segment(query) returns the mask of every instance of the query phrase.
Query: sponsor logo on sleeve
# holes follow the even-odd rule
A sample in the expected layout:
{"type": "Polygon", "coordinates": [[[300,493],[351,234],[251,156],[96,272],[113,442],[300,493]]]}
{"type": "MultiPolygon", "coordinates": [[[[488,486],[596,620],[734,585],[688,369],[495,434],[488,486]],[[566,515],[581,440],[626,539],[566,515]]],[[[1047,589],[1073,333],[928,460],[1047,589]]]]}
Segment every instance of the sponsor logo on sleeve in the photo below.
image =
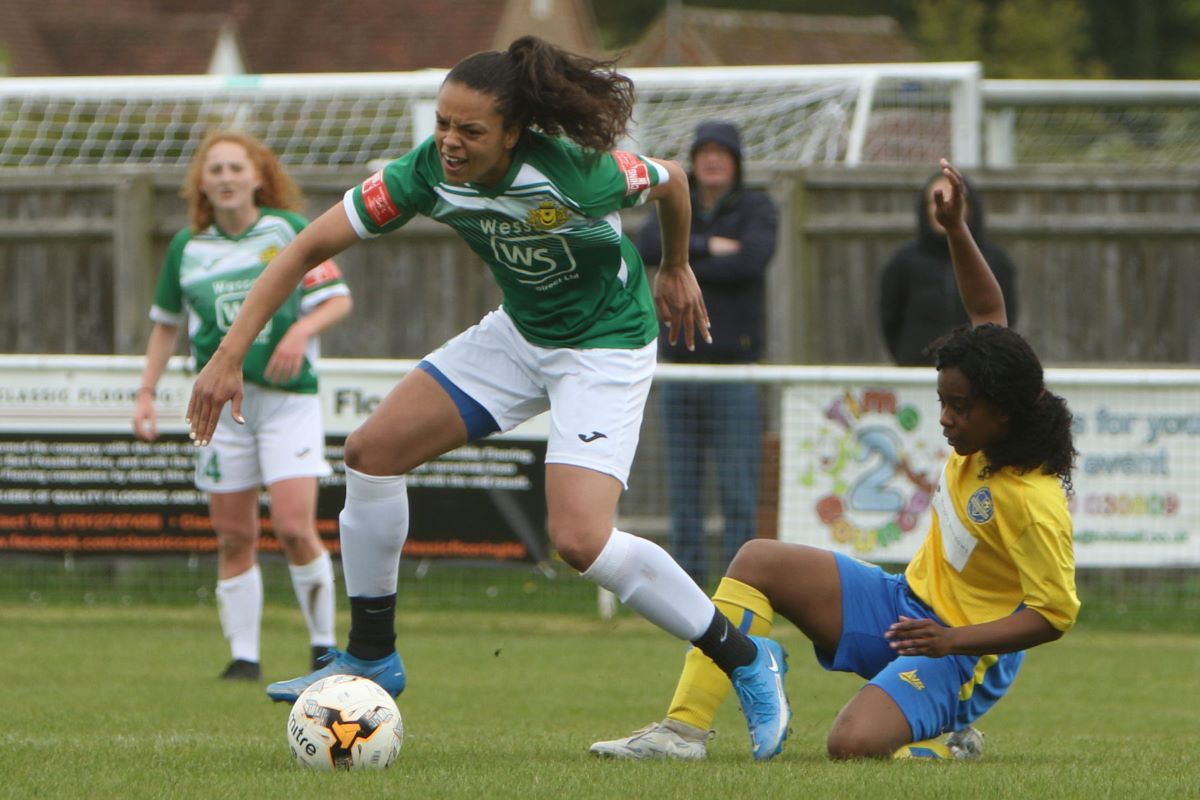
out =
{"type": "Polygon", "coordinates": [[[366,180],[362,185],[361,189],[363,204],[368,215],[376,226],[383,226],[399,217],[401,212],[390,196],[381,170],[366,180]]]}
{"type": "Polygon", "coordinates": [[[331,259],[323,262],[308,272],[303,279],[303,288],[310,289],[319,286],[323,284],[333,282],[342,278],[342,274],[336,264],[331,259]]]}
{"type": "Polygon", "coordinates": [[[626,182],[626,195],[634,195],[651,187],[651,180],[649,170],[649,166],[633,153],[625,151],[614,151],[612,154],[626,182]]]}

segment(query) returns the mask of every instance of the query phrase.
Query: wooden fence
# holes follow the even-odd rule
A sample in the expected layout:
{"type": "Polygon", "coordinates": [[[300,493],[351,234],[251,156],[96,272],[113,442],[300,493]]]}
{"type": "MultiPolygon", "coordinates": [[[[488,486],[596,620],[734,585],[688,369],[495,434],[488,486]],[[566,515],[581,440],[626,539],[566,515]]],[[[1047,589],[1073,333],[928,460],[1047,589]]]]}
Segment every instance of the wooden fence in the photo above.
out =
{"type": "MultiPolygon", "coordinates": [[[[987,200],[989,235],[1007,249],[1017,269],[1021,329],[1049,365],[1153,363],[1200,364],[1200,173],[1177,170],[1022,170],[972,175],[987,200]]],[[[149,328],[147,316],[159,265],[171,236],[186,224],[185,205],[178,195],[181,173],[78,171],[0,171],[0,353],[143,353],[149,328]]],[[[888,360],[878,330],[878,273],[891,251],[915,232],[914,197],[931,170],[819,168],[805,171],[751,169],[751,181],[768,187],[782,207],[782,237],[769,275],[769,359],[778,363],[884,363],[888,360]]],[[[339,258],[356,297],[355,314],[323,338],[323,352],[332,357],[420,357],[497,305],[500,296],[484,267],[449,228],[418,218],[400,233],[356,246],[339,258]]],[[[345,188],[365,178],[365,170],[296,172],[308,198],[311,217],[338,201],[345,188]]],[[[639,226],[644,210],[634,209],[624,219],[629,231],[639,226]]]]}

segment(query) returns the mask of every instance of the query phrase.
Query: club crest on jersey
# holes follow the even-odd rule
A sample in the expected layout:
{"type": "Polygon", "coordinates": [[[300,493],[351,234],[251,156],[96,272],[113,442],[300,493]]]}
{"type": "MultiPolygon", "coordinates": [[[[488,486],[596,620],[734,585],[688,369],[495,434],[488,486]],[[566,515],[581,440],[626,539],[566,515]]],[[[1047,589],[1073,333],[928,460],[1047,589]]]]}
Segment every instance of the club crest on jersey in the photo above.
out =
{"type": "Polygon", "coordinates": [[[277,256],[279,252],[279,247],[272,245],[264,249],[260,254],[259,258],[262,264],[267,264],[277,256]]]}
{"type": "Polygon", "coordinates": [[[974,523],[985,523],[992,519],[994,512],[994,505],[992,496],[988,487],[984,486],[974,492],[967,501],[966,509],[969,517],[974,523]]]}
{"type": "Polygon", "coordinates": [[[530,210],[527,219],[528,226],[538,230],[550,230],[563,224],[569,218],[569,212],[566,208],[552,200],[541,201],[536,208],[530,210]]]}

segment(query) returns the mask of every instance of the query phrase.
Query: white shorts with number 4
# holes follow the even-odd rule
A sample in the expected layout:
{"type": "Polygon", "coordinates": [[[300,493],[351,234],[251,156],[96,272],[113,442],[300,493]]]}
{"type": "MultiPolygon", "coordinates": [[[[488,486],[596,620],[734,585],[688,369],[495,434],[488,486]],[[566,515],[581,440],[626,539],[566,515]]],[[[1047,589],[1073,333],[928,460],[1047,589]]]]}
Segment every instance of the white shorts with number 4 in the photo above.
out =
{"type": "Polygon", "coordinates": [[[526,341],[503,309],[498,309],[426,357],[442,374],[489,412],[503,433],[549,408],[551,424],[545,461],[589,468],[613,476],[625,487],[637,445],[645,405],[655,368],[657,345],[655,341],[639,349],[593,349],[545,348],[526,341]]]}
{"type": "Polygon", "coordinates": [[[211,441],[207,446],[197,449],[195,484],[198,489],[212,493],[226,493],[267,486],[290,478],[328,476],[332,471],[324,457],[324,430],[319,396],[272,390],[252,384],[245,384],[241,409],[245,425],[233,421],[231,404],[225,405],[211,441]]]}

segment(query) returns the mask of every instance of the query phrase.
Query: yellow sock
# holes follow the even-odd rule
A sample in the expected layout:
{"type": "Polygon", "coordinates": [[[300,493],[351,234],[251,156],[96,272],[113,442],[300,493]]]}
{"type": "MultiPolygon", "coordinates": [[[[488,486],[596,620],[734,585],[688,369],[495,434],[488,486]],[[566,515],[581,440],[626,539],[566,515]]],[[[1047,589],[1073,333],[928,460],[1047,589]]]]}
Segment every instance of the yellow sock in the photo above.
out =
{"type": "MultiPolygon", "coordinates": [[[[710,729],[718,708],[732,688],[728,676],[697,648],[693,647],[688,651],[683,669],[668,711],[667,717],[704,730],[710,729]]],[[[722,579],[713,598],[714,605],[736,626],[748,634],[759,636],[769,635],[773,622],[773,610],[767,597],[753,587],[727,577],[722,579]]]]}

